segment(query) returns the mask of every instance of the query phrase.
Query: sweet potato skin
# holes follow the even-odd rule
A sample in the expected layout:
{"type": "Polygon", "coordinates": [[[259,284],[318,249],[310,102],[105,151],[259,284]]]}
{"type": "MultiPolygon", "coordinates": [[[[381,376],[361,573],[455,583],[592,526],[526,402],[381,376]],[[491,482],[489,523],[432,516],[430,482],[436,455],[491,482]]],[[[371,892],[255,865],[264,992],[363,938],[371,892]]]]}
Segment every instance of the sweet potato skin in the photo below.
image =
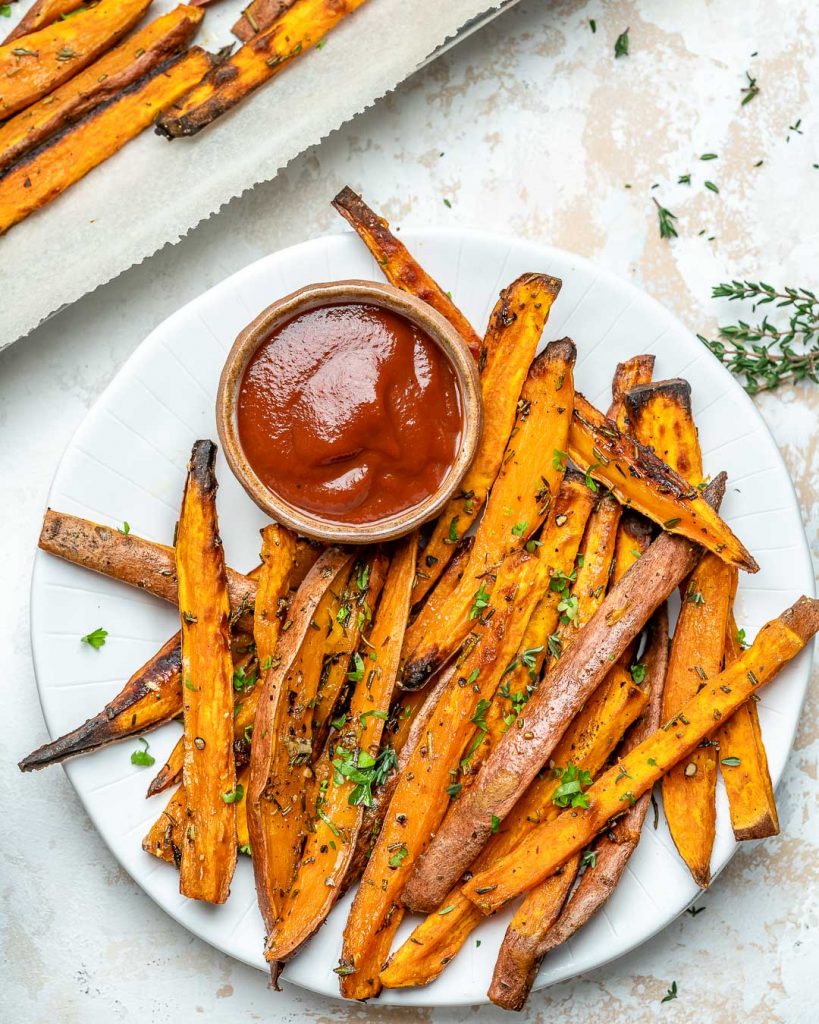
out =
{"type": "Polygon", "coordinates": [[[241,16],[231,28],[231,32],[243,43],[249,42],[257,33],[268,29],[282,13],[292,6],[295,0],[253,0],[243,11],[241,16]]]}
{"type": "Polygon", "coordinates": [[[460,583],[440,608],[423,609],[407,632],[401,681],[405,689],[417,689],[453,655],[474,624],[476,594],[492,590],[496,569],[509,553],[523,547],[543,522],[556,495],[566,467],[553,453],[564,450],[571,416],[573,389],[572,373],[576,352],[574,344],[565,339],[550,343],[531,365],[523,387],[516,423],[505,452],[460,583]]]}
{"type": "Polygon", "coordinates": [[[6,37],[3,41],[4,46],[16,39],[34,32],[54,22],[65,15],[69,14],[83,6],[84,0],[35,0],[35,2],[29,9],[17,25],[6,37]]]}
{"type": "Polygon", "coordinates": [[[182,638],[184,742],[185,831],[181,849],[180,892],[187,897],[214,903],[226,902],[236,862],[236,819],[234,802],[225,801],[224,795],[236,791],[236,774],[232,744],[233,666],[230,649],[230,609],[222,543],[219,536],[216,510],[215,445],[209,441],[197,441],[193,447],[180,515],[176,552],[182,638]]]}
{"type": "Polygon", "coordinates": [[[410,610],[410,596],[415,569],[417,535],[413,533],[400,544],[393,556],[367,644],[364,674],[355,686],[345,721],[329,750],[322,755],[314,769],[316,784],[312,789],[323,813],[315,819],[308,835],[293,885],[284,900],[279,922],[269,937],[265,955],[268,960],[283,961],[290,959],[322,924],[343,890],[345,876],[354,853],[363,818],[364,804],[354,800],[353,783],[336,774],[336,759],[344,758],[344,753],[364,752],[377,762],[385,718],[396,682],[403,635],[410,610]]]}
{"type": "Polygon", "coordinates": [[[177,8],[146,26],[57,89],[19,113],[0,127],[0,173],[8,169],[15,161],[97,106],[117,95],[187,46],[204,16],[203,9],[181,4],[177,8]]]}
{"type": "MultiPolygon", "coordinates": [[[[560,659],[550,679],[563,681],[550,701],[545,696],[553,687],[538,689],[527,705],[524,728],[508,732],[489,758],[483,769],[486,785],[473,786],[457,806],[445,829],[441,830],[417,863],[402,896],[410,908],[425,913],[435,908],[476,857],[490,837],[493,815],[502,822],[542,766],[546,763],[570,720],[599,683],[659,606],[695,566],[699,549],[685,538],[663,533],[608,594],[567,655],[560,659]]],[[[726,483],[723,475],[714,480],[705,493],[708,499],[718,504],[726,483]]]]}
{"type": "Polygon", "coordinates": [[[438,519],[426,547],[418,560],[418,579],[413,592],[413,604],[420,602],[442,574],[453,554],[454,547],[474,523],[501,468],[507,443],[516,421],[518,402],[548,316],[561,288],[561,281],[546,275],[524,274],[502,291],[491,315],[479,362],[484,416],[482,433],[477,452],[461,486],[461,493],[450,500],[438,519]]]}
{"type": "Polygon", "coordinates": [[[773,678],[786,663],[799,653],[819,629],[819,600],[804,597],[761,629],[753,644],[733,666],[711,680],[666,723],[623,758],[587,791],[590,803],[589,810],[579,813],[565,812],[548,824],[534,830],[512,854],[496,862],[489,871],[477,873],[463,887],[463,892],[487,915],[551,875],[564,861],[583,848],[608,821],[628,804],[649,790],[655,781],[694,750],[701,741],[714,731],[714,725],[727,718],[758,689],[773,678]]]}
{"type": "MultiPolygon", "coordinates": [[[[95,108],[76,124],[40,149],[27,155],[0,180],[0,234],[64,192],[152,123],[159,112],[171,103],[214,65],[214,59],[197,47],[192,47],[178,59],[160,67],[148,78],[133,85],[102,107],[95,108]]],[[[40,95],[56,83],[51,83],[40,95]]]]}
{"type": "Polygon", "coordinates": [[[170,107],[157,123],[157,132],[169,139],[194,135],[233,107],[251,92],[282,71],[295,59],[325,37],[341,20],[354,12],[366,0],[300,0],[280,16],[267,31],[257,34],[251,44],[244,45],[222,65],[206,76],[184,96],[171,101],[170,107]]]}
{"type": "MultiPolygon", "coordinates": [[[[377,261],[388,281],[395,286],[422,299],[444,316],[456,329],[476,359],[480,359],[483,346],[482,340],[446,292],[430,277],[389,229],[389,223],[369,208],[360,196],[346,186],[332,201],[332,206],[351,225],[377,261]]],[[[270,0],[256,0],[248,9],[255,13],[256,6],[270,0]]],[[[272,0],[279,4],[283,0],[272,0]]]]}
{"type": "Polygon", "coordinates": [[[0,119],[9,117],[41,98],[87,66],[131,29],[143,16],[152,0],[102,0],[97,6],[80,13],[75,17],[47,26],[0,47],[0,119]]]}
{"type": "Polygon", "coordinates": [[[751,572],[758,571],[757,563],[714,509],[705,502],[700,491],[691,485],[646,447],[620,433],[613,422],[608,420],[579,393],[576,397],[569,444],[569,450],[573,460],[596,480],[609,487],[621,503],[633,507],[660,525],[667,531],[681,534],[719,555],[723,560],[751,572]]]}
{"type": "MultiPolygon", "coordinates": [[[[144,539],[132,533],[124,534],[120,530],[67,514],[48,509],[45,514],[38,545],[41,549],[65,560],[150,593],[174,605],[178,604],[178,586],[174,548],[144,539]]],[[[250,632],[253,627],[252,609],[257,587],[256,580],[226,567],[233,623],[238,628],[250,632]]]]}

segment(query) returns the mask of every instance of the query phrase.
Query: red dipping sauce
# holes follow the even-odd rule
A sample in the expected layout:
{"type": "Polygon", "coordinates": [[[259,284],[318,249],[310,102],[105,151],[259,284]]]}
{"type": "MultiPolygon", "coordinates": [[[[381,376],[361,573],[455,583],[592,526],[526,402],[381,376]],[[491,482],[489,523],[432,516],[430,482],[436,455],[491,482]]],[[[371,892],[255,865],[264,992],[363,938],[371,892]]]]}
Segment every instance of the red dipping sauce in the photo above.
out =
{"type": "Polygon", "coordinates": [[[271,332],[251,358],[240,385],[237,403],[238,437],[248,461],[264,485],[292,505],[333,523],[370,524],[414,507],[437,490],[457,457],[463,424],[462,404],[455,371],[444,353],[424,331],[399,314],[370,304],[353,303],[330,305],[300,313],[271,332]]]}

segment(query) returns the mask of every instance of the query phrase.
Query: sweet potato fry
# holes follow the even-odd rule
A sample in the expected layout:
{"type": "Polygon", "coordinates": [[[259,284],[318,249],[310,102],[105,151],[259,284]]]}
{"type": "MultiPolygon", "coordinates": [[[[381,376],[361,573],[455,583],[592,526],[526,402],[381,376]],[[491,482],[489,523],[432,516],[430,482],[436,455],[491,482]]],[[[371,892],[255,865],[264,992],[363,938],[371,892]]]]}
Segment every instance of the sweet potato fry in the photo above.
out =
{"type": "Polygon", "coordinates": [[[243,43],[250,42],[258,33],[267,30],[296,0],[253,0],[242,12],[240,17],[231,28],[231,32],[243,43]]]}
{"type": "Polygon", "coordinates": [[[183,97],[175,97],[157,124],[157,132],[169,139],[194,135],[233,107],[254,90],[284,70],[292,61],[318,43],[342,20],[361,6],[364,0],[296,0],[267,30],[256,35],[251,43],[244,45],[222,65],[208,74],[183,97]]]}
{"type": "MultiPolygon", "coordinates": [[[[730,718],[714,736],[718,744],[721,771],[728,796],[732,827],[737,840],[765,838],[779,833],[778,815],[755,700],[749,700],[730,718]]],[[[730,613],[725,648],[725,668],[731,667],[742,655],[736,622],[730,613]]]]}
{"type": "Polygon", "coordinates": [[[516,564],[513,581],[505,585],[494,615],[482,628],[478,639],[464,652],[457,671],[449,678],[436,705],[428,729],[408,759],[407,766],[398,781],[347,921],[339,969],[342,994],[349,998],[369,998],[380,992],[379,970],[388,953],[403,913],[398,900],[403,882],[415,858],[422,851],[447,809],[446,789],[452,769],[456,768],[473,727],[495,690],[500,675],[519,643],[530,615],[548,580],[548,566],[538,558],[521,552],[512,557],[516,564]]]}
{"type": "MultiPolygon", "coordinates": [[[[132,533],[126,534],[117,529],[49,509],[46,513],[38,544],[40,548],[65,560],[150,593],[174,605],[178,603],[176,566],[174,548],[144,539],[132,533]]],[[[236,627],[249,631],[253,628],[252,610],[257,586],[255,579],[226,568],[232,616],[236,627]]]]}
{"type": "MultiPolygon", "coordinates": [[[[37,151],[25,157],[0,180],[0,234],[64,192],[152,123],[158,112],[167,107],[218,60],[194,46],[173,63],[163,65],[148,78],[137,83],[105,105],[91,111],[75,125],[37,151]]],[[[57,83],[52,82],[39,96],[57,83]]]]}
{"type": "Polygon", "coordinates": [[[715,511],[704,502],[701,492],[687,482],[646,447],[620,433],[613,424],[581,396],[577,394],[571,430],[569,450],[572,458],[584,472],[609,487],[621,503],[634,508],[663,527],[666,531],[683,535],[719,555],[723,560],[752,572],[759,571],[756,562],[715,511]]]}
{"type": "Polygon", "coordinates": [[[60,21],[0,46],[0,118],[7,118],[33,103],[85,68],[121,38],[141,19],[152,0],[100,0],[99,4],[69,19],[60,21]]]}
{"type": "MultiPolygon", "coordinates": [[[[608,594],[569,652],[560,659],[550,675],[550,686],[536,691],[526,707],[525,727],[509,731],[490,755],[482,771],[482,777],[456,805],[452,814],[417,863],[402,895],[408,908],[427,913],[438,906],[491,837],[491,823],[496,817],[501,823],[545,763],[571,720],[658,607],[695,566],[700,549],[685,538],[663,533],[608,594]]],[[[726,480],[722,474],[706,489],[706,499],[719,504],[726,480]]]]}
{"type": "MultiPolygon", "coordinates": [[[[480,359],[484,343],[447,293],[421,267],[403,244],[390,231],[388,222],[369,208],[360,196],[346,186],[332,201],[332,205],[351,226],[367,247],[391,284],[422,299],[444,316],[456,329],[470,349],[476,360],[480,359]]],[[[255,0],[245,15],[259,4],[271,0],[255,0]]]]}
{"type": "Polygon", "coordinates": [[[623,758],[586,792],[590,803],[588,811],[566,811],[551,823],[534,829],[512,853],[496,862],[490,870],[475,874],[463,887],[463,891],[486,915],[553,874],[567,859],[582,849],[610,820],[639,797],[714,731],[715,724],[727,718],[764,684],[770,681],[787,662],[798,654],[819,629],[819,600],[803,597],[781,615],[764,626],[754,642],[730,668],[706,683],[702,690],[675,713],[674,717],[623,758]]]}
{"type": "Polygon", "coordinates": [[[283,901],[280,919],[269,937],[265,955],[269,961],[285,961],[291,958],[324,921],[341,892],[362,823],[364,808],[372,803],[372,788],[384,775],[396,758],[389,745],[379,752],[384,723],[396,681],[403,636],[410,609],[410,596],[415,569],[417,535],[413,534],[396,546],[367,646],[367,653],[343,725],[314,768],[315,782],[311,787],[317,812],[292,886],[283,901]]]}
{"type": "Polygon", "coordinates": [[[242,798],[236,787],[236,775],[232,745],[233,665],[230,649],[230,609],[222,543],[219,537],[216,509],[215,446],[211,441],[197,441],[193,447],[180,515],[176,553],[182,639],[184,750],[183,776],[186,804],[185,830],[181,848],[180,892],[187,897],[214,903],[225,903],[236,862],[235,801],[242,798]]]}
{"type": "MultiPolygon", "coordinates": [[[[546,879],[542,902],[546,909],[547,916],[527,898],[508,929],[501,948],[488,994],[491,1001],[505,1009],[521,1009],[532,987],[543,955],[576,932],[607,899],[616,885],[638,841],[650,798],[648,791],[614,825],[600,841],[595,852],[596,862],[587,868],[569,902],[555,922],[556,912],[565,896],[566,875],[573,879],[579,858],[576,854],[564,867],[564,872],[546,879]],[[514,923],[528,911],[530,927],[518,929],[514,923]]],[[[633,749],[660,726],[663,687],[668,657],[668,618],[665,606],[661,606],[652,618],[644,661],[645,675],[641,693],[647,701],[644,712],[630,729],[620,751],[621,756],[633,749]]],[[[609,755],[593,763],[577,756],[576,749],[569,748],[575,763],[595,777],[609,755]]],[[[568,755],[557,759],[558,764],[567,763],[568,755]]],[[[576,723],[587,714],[585,708],[576,723]]],[[[574,722],[569,731],[578,731],[574,722]]],[[[532,897],[539,892],[539,887],[532,891],[532,897]]],[[[566,736],[560,745],[565,746],[566,736]]]]}
{"type": "Polygon", "coordinates": [[[504,451],[515,424],[521,393],[552,305],[559,294],[561,282],[545,275],[525,274],[502,291],[490,317],[481,362],[481,386],[484,414],[482,434],[475,457],[463,481],[460,494],[449,502],[437,520],[428,544],[419,557],[417,579],[413,594],[413,604],[420,602],[442,574],[453,554],[453,547],[474,523],[503,464],[504,451]]]}
{"type": "Polygon", "coordinates": [[[627,360],[618,364],[615,370],[612,382],[612,401],[606,416],[613,421],[623,433],[630,434],[626,408],[624,400],[626,392],[640,385],[649,383],[652,378],[655,360],[654,356],[650,354],[635,355],[627,360]]]}
{"type": "Polygon", "coordinates": [[[533,361],[523,388],[515,428],[508,443],[501,468],[475,536],[475,541],[461,581],[442,607],[422,610],[408,631],[405,640],[405,660],[401,679],[404,689],[417,689],[454,654],[487,604],[496,569],[508,553],[522,547],[538,529],[548,512],[563,476],[565,465],[559,454],[564,448],[571,416],[573,388],[572,378],[575,350],[573,343],[565,339],[551,344],[533,361]]]}
{"type": "Polygon", "coordinates": [[[18,159],[94,108],[105,102],[133,84],[188,45],[204,15],[202,9],[183,4],[152,22],[58,88],[16,115],[0,127],[0,172],[5,171],[18,159]]]}
{"type": "Polygon", "coordinates": [[[181,647],[179,634],[175,634],[154,656],[131,677],[116,697],[99,713],[74,730],[40,747],[19,761],[20,771],[38,770],[66,759],[98,749],[132,735],[141,734],[173,719],[182,709],[181,647]]]}
{"type": "Polygon", "coordinates": [[[304,734],[308,726],[306,705],[315,693],[321,666],[315,664],[317,651],[305,656],[303,649],[308,636],[322,637],[322,631],[311,628],[322,602],[341,583],[342,589],[354,557],[336,548],[330,548],[320,556],[293,598],[288,616],[288,628],[281,636],[276,652],[276,661],[266,673],[253,728],[250,781],[247,798],[248,825],[258,901],[267,933],[271,931],[277,920],[282,892],[289,884],[298,854],[301,836],[300,824],[290,829],[289,817],[301,817],[300,809],[291,802],[291,793],[299,806],[303,795],[303,774],[297,787],[297,774],[309,759],[312,748],[304,734]],[[293,691],[293,731],[288,728],[290,692],[293,691]]]}
{"type": "Polygon", "coordinates": [[[84,4],[84,0],[36,0],[17,25],[6,37],[3,41],[4,45],[20,37],[34,32],[78,10],[84,4]]]}
{"type": "MultiPolygon", "coordinates": [[[[727,622],[737,583],[737,571],[709,552],[704,554],[688,583],[674,635],[664,693],[663,714],[667,720],[694,695],[702,683],[718,675],[722,668],[727,622]]],[[[715,792],[717,771],[717,751],[714,746],[694,750],[691,755],[664,776],[662,784],[663,803],[670,831],[679,852],[699,886],[706,889],[710,881],[710,857],[716,830],[715,792]]]]}
{"type": "Polygon", "coordinates": [[[149,854],[174,865],[179,868],[181,863],[182,847],[184,843],[184,833],[187,817],[187,806],[184,786],[180,785],[171,796],[164,810],[151,827],[142,842],[142,849],[149,854]]]}
{"type": "Polygon", "coordinates": [[[703,479],[701,453],[692,411],[690,385],[683,379],[671,379],[628,389],[623,398],[628,426],[627,432],[642,444],[652,448],[661,459],[691,484],[699,485],[703,479]]]}

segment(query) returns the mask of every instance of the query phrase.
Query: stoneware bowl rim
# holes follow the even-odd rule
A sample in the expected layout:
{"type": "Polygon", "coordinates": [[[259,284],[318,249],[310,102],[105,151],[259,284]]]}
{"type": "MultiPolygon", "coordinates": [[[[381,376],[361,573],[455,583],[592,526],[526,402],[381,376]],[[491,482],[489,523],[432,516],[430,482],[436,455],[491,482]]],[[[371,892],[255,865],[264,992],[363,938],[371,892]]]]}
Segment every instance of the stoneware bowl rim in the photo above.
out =
{"type": "Polygon", "coordinates": [[[216,403],[217,430],[228,465],[250,498],[271,518],[305,536],[330,543],[351,544],[372,544],[402,537],[437,516],[457,490],[475,454],[481,435],[483,415],[479,375],[476,362],[459,333],[443,316],[425,302],[390,285],[357,279],[311,284],[282,297],[268,306],[241,331],[228,354],[219,380],[216,403]],[[421,328],[444,353],[455,373],[462,405],[463,423],[460,446],[453,465],[436,491],[421,502],[388,518],[367,524],[351,524],[328,522],[311,513],[294,506],[272,491],[261,481],[246,458],[238,436],[236,409],[239,388],[249,361],[265,338],[280,324],[300,313],[323,306],[342,302],[361,302],[376,305],[400,314],[421,328]]]}

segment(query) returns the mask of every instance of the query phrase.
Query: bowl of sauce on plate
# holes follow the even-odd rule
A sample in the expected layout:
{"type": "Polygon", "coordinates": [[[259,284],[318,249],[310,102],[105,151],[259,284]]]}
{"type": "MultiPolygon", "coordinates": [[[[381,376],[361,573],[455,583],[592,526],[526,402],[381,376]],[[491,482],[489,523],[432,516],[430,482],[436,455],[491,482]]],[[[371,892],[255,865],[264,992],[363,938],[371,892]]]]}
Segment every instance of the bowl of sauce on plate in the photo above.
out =
{"type": "Polygon", "coordinates": [[[361,281],[311,285],[272,304],[239,335],[226,361],[217,393],[217,426],[229,465],[250,496],[268,515],[305,535],[332,542],[371,543],[400,536],[435,516],[455,492],[476,450],[482,421],[478,370],[464,342],[449,323],[425,303],[390,286],[361,281]]]}

